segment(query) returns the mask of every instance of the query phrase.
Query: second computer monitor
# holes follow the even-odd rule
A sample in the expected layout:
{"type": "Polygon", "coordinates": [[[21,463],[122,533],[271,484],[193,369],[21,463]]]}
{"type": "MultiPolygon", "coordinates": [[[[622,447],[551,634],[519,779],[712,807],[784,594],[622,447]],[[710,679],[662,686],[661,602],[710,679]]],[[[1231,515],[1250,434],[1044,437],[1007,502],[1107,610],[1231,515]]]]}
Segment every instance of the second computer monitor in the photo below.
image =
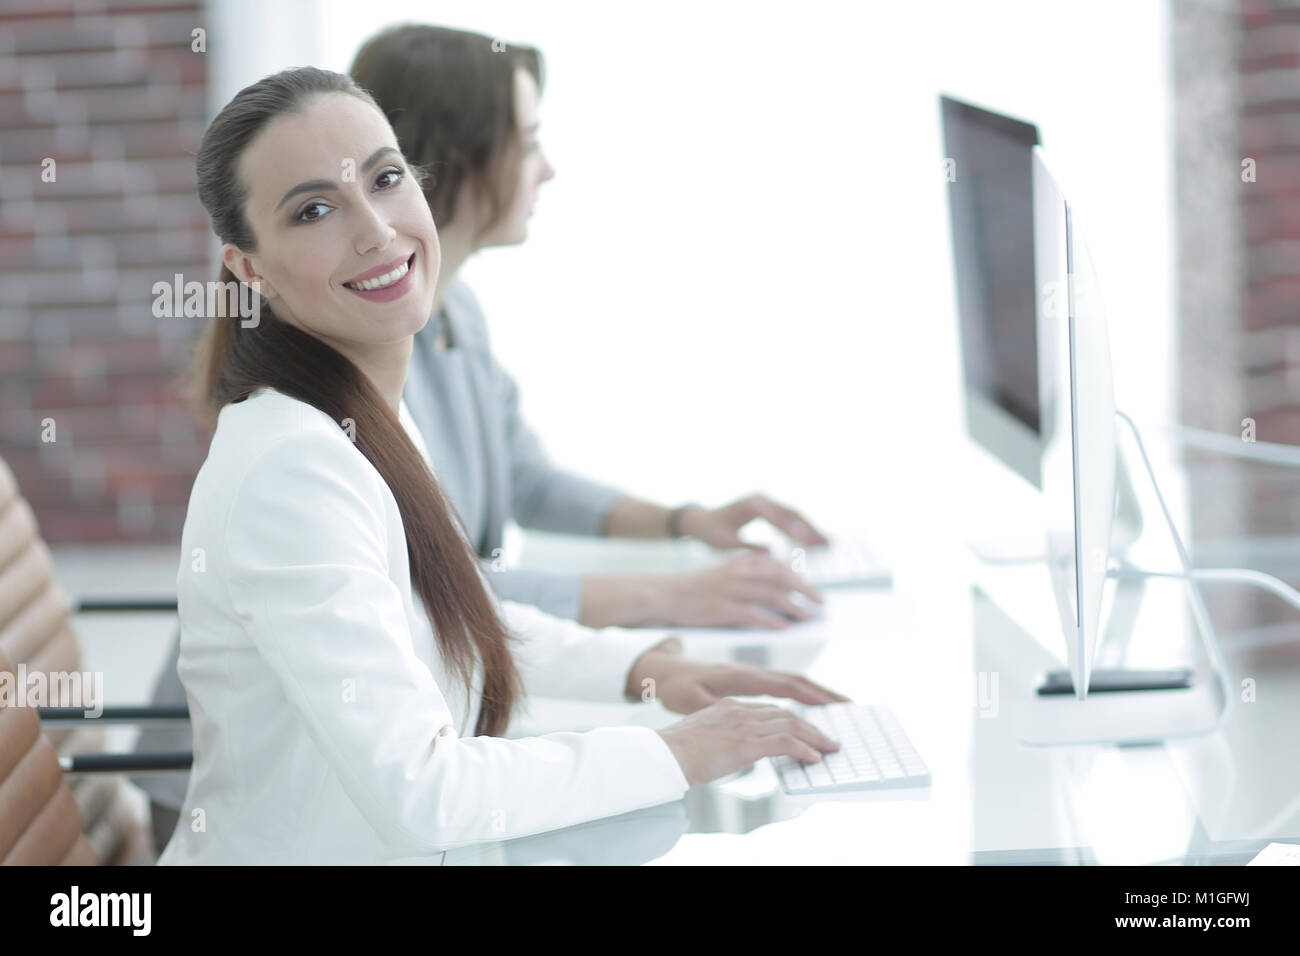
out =
{"type": "Polygon", "coordinates": [[[944,95],[940,97],[946,157],[949,167],[947,187],[952,231],[965,392],[965,421],[971,439],[1036,489],[1040,487],[1040,418],[1035,317],[1032,169],[1032,149],[1040,142],[1036,126],[944,95]]]}

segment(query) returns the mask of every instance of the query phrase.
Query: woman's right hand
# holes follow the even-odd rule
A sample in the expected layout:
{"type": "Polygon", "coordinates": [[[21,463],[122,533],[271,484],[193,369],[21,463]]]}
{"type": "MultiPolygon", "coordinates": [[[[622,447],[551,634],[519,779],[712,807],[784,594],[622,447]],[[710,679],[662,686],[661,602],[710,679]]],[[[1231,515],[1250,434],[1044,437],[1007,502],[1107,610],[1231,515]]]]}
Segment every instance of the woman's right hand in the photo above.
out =
{"type": "Polygon", "coordinates": [[[791,712],[777,706],[738,701],[732,698],[724,698],[659,731],[660,736],[668,744],[690,786],[706,783],[748,767],[763,757],[789,756],[805,762],[819,762],[823,752],[838,751],[840,744],[791,712]]]}
{"type": "Polygon", "coordinates": [[[693,572],[667,575],[591,575],[583,576],[578,620],[587,627],[660,625],[784,629],[793,621],[806,621],[815,615],[791,599],[797,593],[816,605],[824,602],[821,594],[790,568],[766,553],[754,551],[734,555],[714,567],[693,572]]]}
{"type": "Polygon", "coordinates": [[[664,577],[664,613],[669,625],[782,629],[792,621],[808,621],[814,614],[792,602],[791,594],[798,593],[819,605],[823,600],[821,594],[791,569],[764,552],[747,552],[733,556],[711,569],[664,577]]]}

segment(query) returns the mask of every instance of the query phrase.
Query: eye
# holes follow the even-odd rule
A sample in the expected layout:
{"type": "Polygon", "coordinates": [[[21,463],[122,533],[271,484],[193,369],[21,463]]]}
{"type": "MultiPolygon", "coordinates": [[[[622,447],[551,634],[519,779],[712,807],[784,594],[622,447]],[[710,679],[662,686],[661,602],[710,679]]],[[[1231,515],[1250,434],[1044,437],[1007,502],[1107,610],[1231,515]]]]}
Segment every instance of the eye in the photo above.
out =
{"type": "Polygon", "coordinates": [[[317,215],[309,216],[307,214],[310,210],[318,208],[326,209],[330,208],[324,203],[317,201],[304,206],[295,217],[295,222],[300,222],[307,223],[316,221],[322,218],[326,214],[322,213],[317,215]]]}
{"type": "Polygon", "coordinates": [[[393,188],[400,182],[404,175],[404,170],[396,167],[390,167],[379,174],[376,180],[377,185],[384,181],[386,177],[394,177],[388,181],[387,185],[379,185],[378,188],[383,189],[389,189],[393,188]]]}

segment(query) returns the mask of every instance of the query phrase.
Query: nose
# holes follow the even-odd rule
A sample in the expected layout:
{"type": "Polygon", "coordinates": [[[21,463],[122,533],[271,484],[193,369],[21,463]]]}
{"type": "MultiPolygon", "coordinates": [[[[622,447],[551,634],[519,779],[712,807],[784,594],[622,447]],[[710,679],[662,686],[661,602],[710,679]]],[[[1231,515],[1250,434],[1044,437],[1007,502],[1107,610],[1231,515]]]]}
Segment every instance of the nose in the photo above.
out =
{"type": "Polygon", "coordinates": [[[358,254],[363,255],[386,248],[396,236],[396,231],[374,205],[364,201],[361,205],[360,219],[357,228],[355,247],[358,254]]]}
{"type": "Polygon", "coordinates": [[[542,163],[538,181],[539,185],[553,179],[555,175],[555,171],[547,157],[543,153],[542,158],[542,163]]]}

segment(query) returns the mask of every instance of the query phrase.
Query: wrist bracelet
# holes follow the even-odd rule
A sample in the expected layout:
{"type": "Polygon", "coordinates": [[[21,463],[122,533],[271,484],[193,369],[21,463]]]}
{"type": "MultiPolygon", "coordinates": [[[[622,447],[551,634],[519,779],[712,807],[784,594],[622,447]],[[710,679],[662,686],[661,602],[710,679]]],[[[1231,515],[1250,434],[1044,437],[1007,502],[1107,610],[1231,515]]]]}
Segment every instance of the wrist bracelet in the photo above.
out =
{"type": "Polygon", "coordinates": [[[674,539],[683,537],[683,533],[680,531],[678,526],[683,513],[687,508],[698,507],[693,503],[687,503],[679,506],[670,511],[668,518],[667,525],[668,537],[674,539]]]}

